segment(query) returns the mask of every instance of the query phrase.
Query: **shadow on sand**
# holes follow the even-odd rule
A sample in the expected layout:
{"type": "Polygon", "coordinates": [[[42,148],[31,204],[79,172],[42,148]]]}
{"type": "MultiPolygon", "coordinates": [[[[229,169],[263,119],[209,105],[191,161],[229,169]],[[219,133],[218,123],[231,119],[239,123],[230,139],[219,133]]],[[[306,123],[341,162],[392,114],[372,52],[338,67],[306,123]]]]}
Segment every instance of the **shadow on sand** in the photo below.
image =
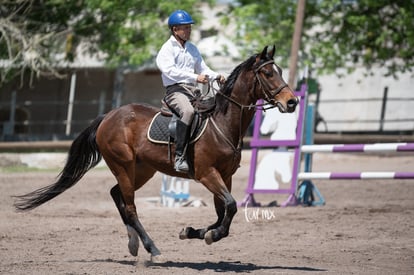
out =
{"type": "MultiPolygon", "coordinates": [[[[322,272],[327,271],[326,269],[314,268],[310,267],[296,266],[288,267],[290,266],[264,265],[257,265],[250,263],[243,263],[239,261],[229,262],[231,261],[209,262],[178,262],[168,261],[164,263],[153,263],[150,261],[146,261],[145,264],[146,267],[155,269],[160,268],[169,268],[190,269],[201,272],[202,271],[227,272],[233,272],[240,273],[244,272],[248,273],[263,270],[290,270],[297,271],[318,272],[322,272]]],[[[135,261],[123,260],[103,259],[98,260],[88,261],[81,260],[76,262],[108,262],[117,263],[123,265],[127,265],[134,266],[138,263],[135,261]]]]}
{"type": "Polygon", "coordinates": [[[318,272],[327,271],[327,270],[315,268],[307,267],[299,267],[277,266],[267,266],[257,265],[250,263],[243,263],[239,261],[233,262],[227,262],[223,261],[217,262],[203,262],[199,263],[193,262],[176,262],[169,261],[159,264],[155,264],[150,262],[146,262],[148,267],[156,267],[179,268],[185,268],[192,269],[197,271],[201,271],[208,270],[216,272],[225,272],[232,271],[237,273],[242,272],[252,272],[262,270],[294,270],[301,271],[318,272]]]}

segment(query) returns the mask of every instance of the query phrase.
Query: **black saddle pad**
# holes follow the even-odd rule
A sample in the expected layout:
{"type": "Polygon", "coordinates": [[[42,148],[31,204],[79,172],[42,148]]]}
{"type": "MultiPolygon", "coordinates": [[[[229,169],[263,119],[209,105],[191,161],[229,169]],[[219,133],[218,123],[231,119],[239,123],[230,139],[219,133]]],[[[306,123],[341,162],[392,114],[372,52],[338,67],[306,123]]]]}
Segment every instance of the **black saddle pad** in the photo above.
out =
{"type": "MultiPolygon", "coordinates": [[[[164,144],[168,144],[170,141],[170,134],[168,126],[172,117],[168,117],[163,115],[159,111],[153,118],[150,125],[147,133],[147,137],[151,142],[155,143],[164,144]]],[[[207,120],[203,120],[201,123],[193,123],[192,127],[197,129],[192,129],[192,133],[190,143],[194,143],[200,138],[207,126],[207,120]],[[195,124],[200,124],[196,126],[195,124]]]]}

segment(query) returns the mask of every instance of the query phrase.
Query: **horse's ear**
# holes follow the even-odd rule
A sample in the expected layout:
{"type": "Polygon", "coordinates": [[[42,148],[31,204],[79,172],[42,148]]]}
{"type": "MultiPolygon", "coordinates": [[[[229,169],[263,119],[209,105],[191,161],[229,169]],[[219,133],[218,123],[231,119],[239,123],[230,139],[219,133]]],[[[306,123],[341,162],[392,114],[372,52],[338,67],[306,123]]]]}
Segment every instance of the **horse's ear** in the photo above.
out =
{"type": "Polygon", "coordinates": [[[275,52],[275,45],[273,45],[273,46],[269,53],[269,56],[273,59],[275,52]]]}
{"type": "Polygon", "coordinates": [[[266,59],[268,53],[267,52],[268,46],[265,46],[260,56],[261,61],[262,60],[266,59]]]}

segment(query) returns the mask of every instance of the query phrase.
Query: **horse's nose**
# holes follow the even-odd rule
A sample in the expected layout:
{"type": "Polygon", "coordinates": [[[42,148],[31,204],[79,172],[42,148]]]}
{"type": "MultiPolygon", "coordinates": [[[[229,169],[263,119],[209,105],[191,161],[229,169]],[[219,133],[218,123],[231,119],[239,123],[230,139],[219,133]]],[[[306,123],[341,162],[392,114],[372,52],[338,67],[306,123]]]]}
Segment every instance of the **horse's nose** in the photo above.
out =
{"type": "Polygon", "coordinates": [[[294,109],[299,102],[299,99],[296,97],[293,98],[288,100],[287,103],[287,107],[290,109],[294,109]]]}

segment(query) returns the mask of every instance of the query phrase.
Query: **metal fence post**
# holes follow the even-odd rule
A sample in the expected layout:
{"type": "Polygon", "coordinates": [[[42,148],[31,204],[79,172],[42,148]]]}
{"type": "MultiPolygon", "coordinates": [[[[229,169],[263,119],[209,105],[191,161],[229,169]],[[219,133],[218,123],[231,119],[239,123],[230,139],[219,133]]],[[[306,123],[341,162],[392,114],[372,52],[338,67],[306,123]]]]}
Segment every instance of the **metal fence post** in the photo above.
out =
{"type": "Polygon", "coordinates": [[[98,115],[102,115],[105,111],[105,105],[106,95],[106,91],[104,90],[102,90],[100,94],[99,100],[99,104],[98,115]]]}
{"type": "Polygon", "coordinates": [[[66,136],[69,136],[71,132],[71,127],[73,111],[74,99],[75,95],[76,79],[76,72],[73,72],[71,78],[70,89],[68,107],[66,124],[66,128],[65,132],[66,136]]]}
{"type": "Polygon", "coordinates": [[[387,85],[384,89],[384,91],[382,101],[381,111],[380,122],[380,126],[379,131],[382,132],[383,132],[384,120],[385,118],[386,106],[388,94],[388,87],[387,85]]]}
{"type": "Polygon", "coordinates": [[[16,104],[17,96],[17,92],[14,90],[13,90],[11,95],[10,106],[9,121],[8,121],[3,124],[3,129],[2,138],[4,141],[5,137],[14,135],[15,122],[16,104]]]}

